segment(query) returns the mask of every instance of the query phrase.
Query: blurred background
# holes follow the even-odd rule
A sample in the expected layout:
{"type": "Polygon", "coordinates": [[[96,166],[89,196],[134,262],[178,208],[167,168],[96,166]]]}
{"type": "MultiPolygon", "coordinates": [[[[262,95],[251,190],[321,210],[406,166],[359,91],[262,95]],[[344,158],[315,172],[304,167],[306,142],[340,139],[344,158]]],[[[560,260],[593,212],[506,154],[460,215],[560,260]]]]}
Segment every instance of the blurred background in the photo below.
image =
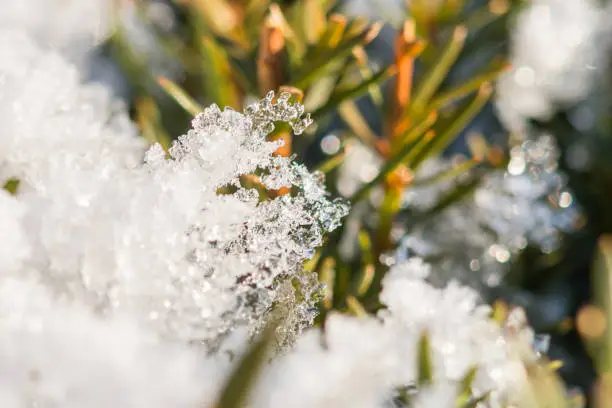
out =
{"type": "Polygon", "coordinates": [[[442,285],[455,278],[478,289],[497,312],[521,306],[538,335],[534,347],[561,363],[558,372],[567,385],[569,396],[583,394],[592,407],[610,397],[612,377],[612,317],[610,313],[612,242],[612,148],[611,95],[612,7],[601,0],[29,0],[0,0],[0,28],[27,27],[40,42],[56,49],[77,66],[83,80],[102,84],[127,106],[145,138],[168,147],[173,137],[186,131],[193,115],[211,103],[238,109],[272,91],[282,91],[303,102],[316,124],[299,137],[280,127],[272,134],[286,143],[276,154],[291,155],[326,174],[329,191],[350,200],[354,207],[342,231],[331,238],[313,266],[331,290],[322,303],[324,310],[356,307],[348,299],[358,299],[360,307],[375,312],[379,271],[409,256],[421,256],[436,266],[433,282],[442,285]]]}

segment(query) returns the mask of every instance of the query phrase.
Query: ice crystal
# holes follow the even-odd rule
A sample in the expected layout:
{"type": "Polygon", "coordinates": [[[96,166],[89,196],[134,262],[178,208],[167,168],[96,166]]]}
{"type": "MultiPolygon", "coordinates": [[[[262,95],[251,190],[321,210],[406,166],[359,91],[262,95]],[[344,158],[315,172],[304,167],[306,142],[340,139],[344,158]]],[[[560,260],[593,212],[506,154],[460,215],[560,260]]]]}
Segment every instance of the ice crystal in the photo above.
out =
{"type": "MultiPolygon", "coordinates": [[[[530,244],[548,253],[558,248],[562,233],[573,230],[579,218],[579,211],[567,186],[564,174],[558,170],[559,153],[553,138],[545,134],[533,139],[529,138],[511,148],[507,168],[487,172],[474,192],[467,198],[455,203],[424,222],[418,216],[431,210],[454,188],[469,181],[475,172],[466,172],[450,177],[437,177],[457,164],[455,159],[429,159],[420,166],[413,182],[403,193],[404,216],[400,216],[392,232],[400,244],[395,257],[386,257],[392,263],[414,255],[426,258],[437,266],[431,279],[440,285],[453,277],[474,285],[495,286],[499,284],[513,256],[530,244]]],[[[380,167],[380,159],[363,145],[356,144],[348,153],[339,173],[338,190],[344,195],[351,195],[380,167]]],[[[367,208],[356,206],[345,225],[345,233],[340,245],[340,252],[344,258],[351,259],[358,249],[355,237],[363,223],[376,222],[367,218],[367,208]]]]}
{"type": "MultiPolygon", "coordinates": [[[[4,183],[11,178],[19,178],[23,186],[27,184],[43,189],[45,180],[61,161],[67,166],[77,166],[82,169],[107,169],[118,166],[133,166],[141,161],[145,143],[138,137],[122,103],[112,100],[107,90],[96,85],[81,85],[78,71],[55,52],[42,52],[36,44],[24,34],[8,30],[0,30],[0,115],[3,125],[0,131],[0,182],[4,183]]],[[[77,186],[84,194],[87,189],[82,182],[77,186]]]]}
{"type": "Polygon", "coordinates": [[[384,280],[381,302],[386,306],[377,318],[356,318],[332,314],[327,320],[324,332],[310,330],[301,337],[292,351],[272,362],[256,391],[252,407],[335,407],[340,406],[363,407],[389,407],[397,390],[409,388],[416,397],[411,407],[453,407],[461,389],[461,379],[473,366],[478,368],[471,392],[476,397],[492,390],[491,399],[482,407],[497,407],[504,402],[512,402],[511,390],[523,380],[521,371],[515,370],[522,365],[509,348],[503,329],[489,318],[489,307],[477,303],[478,294],[474,290],[452,283],[441,289],[433,287],[424,280],[431,268],[416,257],[391,269],[384,280]],[[418,344],[424,332],[430,337],[434,378],[431,386],[419,387],[417,383],[418,373],[418,344]]]}
{"type": "MultiPolygon", "coordinates": [[[[34,42],[45,49],[57,51],[66,59],[75,65],[81,77],[90,78],[108,85],[115,93],[123,95],[128,91],[115,63],[102,54],[99,46],[110,39],[111,34],[116,34],[116,39],[132,56],[134,61],[147,67],[152,75],[176,78],[183,74],[184,68],[159,42],[158,33],[173,33],[176,29],[176,17],[170,5],[164,0],[141,1],[91,0],[26,0],[12,1],[0,1],[0,29],[18,30],[29,35],[34,42]]],[[[151,92],[160,92],[159,87],[152,87],[151,92]]]]}
{"type": "MultiPolygon", "coordinates": [[[[285,94],[274,100],[272,95],[248,108],[246,114],[211,106],[193,120],[192,129],[173,144],[167,157],[157,144],[146,153],[144,165],[138,164],[143,145],[125,128],[117,128],[106,99],[98,101],[58,56],[38,51],[35,46],[19,36],[7,35],[0,40],[1,60],[22,63],[20,71],[10,64],[0,66],[2,84],[0,116],[6,119],[2,130],[1,179],[18,178],[21,182],[17,197],[27,208],[23,216],[26,233],[34,249],[28,261],[28,273],[59,295],[77,299],[103,315],[129,313],[149,323],[165,336],[214,345],[237,325],[245,325],[256,331],[275,302],[288,296],[282,282],[296,279],[306,286],[314,284],[301,274],[303,261],[312,256],[314,248],[322,244],[322,234],[337,227],[347,211],[346,204],[328,199],[319,174],[312,174],[289,158],[272,156],[279,143],[265,140],[275,121],[288,121],[299,133],[310,121],[300,106],[290,104],[285,94]],[[259,175],[266,185],[293,187],[294,193],[261,201],[258,193],[240,184],[242,176],[259,175]]],[[[314,318],[312,308],[305,305],[289,324],[299,329],[314,318]]],[[[318,292],[305,287],[301,295],[318,292]]]]}
{"type": "Polygon", "coordinates": [[[212,365],[204,355],[182,345],[159,341],[154,332],[144,328],[125,316],[115,316],[103,319],[93,314],[86,305],[54,299],[43,286],[20,278],[14,279],[3,277],[0,287],[0,355],[3,363],[0,369],[0,405],[5,408],[53,407],[70,408],[83,408],[132,407],[136,408],[165,407],[193,408],[206,401],[201,393],[208,393],[213,399],[221,377],[226,374],[228,364],[220,359],[212,365]]]}
{"type": "MultiPolygon", "coordinates": [[[[579,212],[566,187],[564,176],[557,169],[558,151],[551,136],[544,135],[535,140],[527,140],[512,149],[509,163],[505,171],[494,171],[486,175],[471,197],[453,205],[428,221],[413,228],[402,241],[398,252],[400,260],[415,254],[432,260],[437,266],[435,279],[440,283],[454,277],[473,284],[498,285],[512,256],[530,244],[549,253],[558,247],[561,232],[572,230],[579,216],[579,212]]],[[[424,164],[423,171],[417,175],[417,185],[409,188],[405,194],[406,207],[416,212],[430,209],[453,186],[457,185],[465,175],[418,187],[418,179],[427,179],[448,167],[450,163],[432,160],[424,164]]]]}
{"type": "Polygon", "coordinates": [[[108,35],[110,31],[110,14],[111,0],[21,0],[17,1],[0,1],[0,29],[18,29],[29,34],[39,45],[61,51],[63,55],[72,61],[80,63],[88,52],[108,35]]]}
{"type": "Polygon", "coordinates": [[[532,118],[546,119],[553,114],[556,106],[571,104],[579,101],[587,95],[597,74],[597,69],[604,65],[604,42],[610,43],[603,38],[609,34],[609,18],[595,0],[536,0],[531,2],[519,16],[512,33],[512,70],[499,82],[497,103],[501,118],[509,129],[519,130],[525,127],[525,119],[532,118]]]}
{"type": "MultiPolygon", "coordinates": [[[[498,341],[501,337],[499,327],[488,317],[490,310],[488,306],[479,304],[477,292],[467,287],[463,287],[451,280],[443,289],[437,289],[423,281],[430,273],[428,266],[417,259],[410,259],[408,268],[399,266],[391,269],[383,284],[381,302],[388,307],[381,315],[386,326],[395,333],[394,337],[398,342],[398,351],[405,361],[410,361],[417,352],[417,342],[423,332],[428,333],[433,353],[434,375],[437,380],[458,382],[471,367],[478,366],[481,371],[474,384],[474,391],[483,393],[490,389],[503,389],[504,379],[503,367],[507,362],[507,352],[502,344],[498,341]]],[[[414,383],[417,377],[417,364],[406,364],[399,367],[398,375],[404,384],[414,383]]]]}

